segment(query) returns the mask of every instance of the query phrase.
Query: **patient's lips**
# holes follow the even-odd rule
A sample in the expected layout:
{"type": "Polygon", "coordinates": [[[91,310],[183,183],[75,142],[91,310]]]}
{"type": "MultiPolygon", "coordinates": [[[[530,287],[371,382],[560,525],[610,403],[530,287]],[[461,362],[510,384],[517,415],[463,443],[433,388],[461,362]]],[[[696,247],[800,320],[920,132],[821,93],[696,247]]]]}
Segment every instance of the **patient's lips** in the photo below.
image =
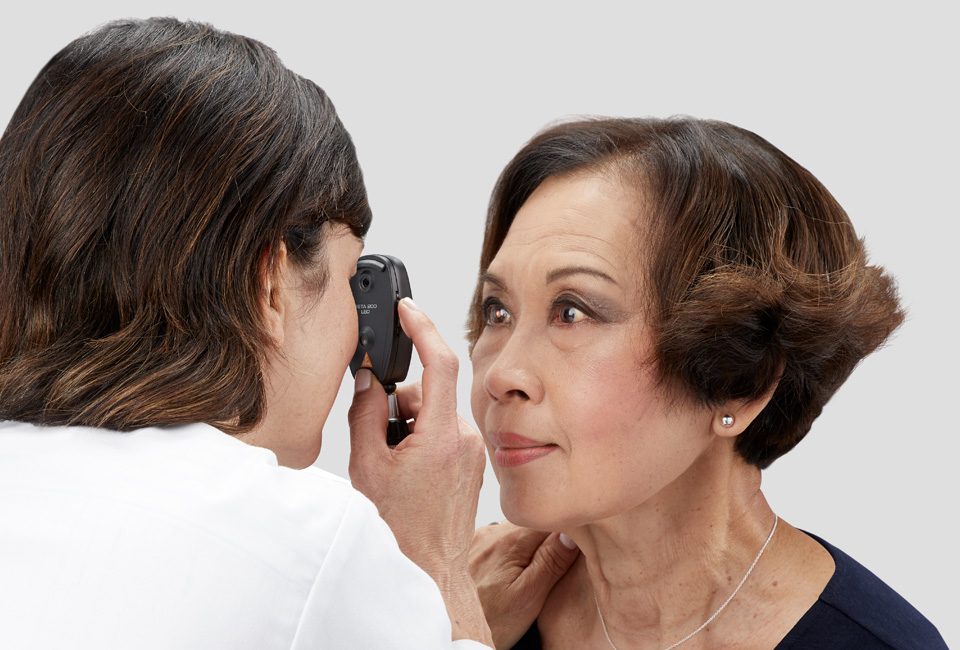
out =
{"type": "Polygon", "coordinates": [[[541,442],[510,432],[494,432],[489,435],[491,441],[495,448],[494,459],[497,465],[501,467],[512,467],[522,465],[547,455],[558,448],[555,444],[541,442]]]}

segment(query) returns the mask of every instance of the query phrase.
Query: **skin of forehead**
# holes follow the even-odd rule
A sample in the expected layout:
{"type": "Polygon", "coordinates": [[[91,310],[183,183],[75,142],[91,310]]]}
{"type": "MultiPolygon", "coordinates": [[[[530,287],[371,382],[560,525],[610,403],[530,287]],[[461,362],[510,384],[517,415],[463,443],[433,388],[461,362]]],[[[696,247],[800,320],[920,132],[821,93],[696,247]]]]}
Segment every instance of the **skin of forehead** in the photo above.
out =
{"type": "Polygon", "coordinates": [[[534,247],[536,251],[553,245],[560,252],[585,253],[602,262],[603,270],[615,279],[621,278],[625,270],[635,263],[634,246],[637,214],[640,207],[640,198],[637,192],[608,173],[592,173],[566,177],[551,177],[542,183],[518,212],[498,253],[490,267],[490,273],[497,275],[497,258],[512,248],[534,247]],[[563,193],[564,204],[547,220],[541,218],[544,208],[543,204],[560,200],[557,193],[563,193]],[[614,202],[627,207],[607,213],[616,220],[604,219],[604,213],[598,214],[599,202],[614,202]]]}

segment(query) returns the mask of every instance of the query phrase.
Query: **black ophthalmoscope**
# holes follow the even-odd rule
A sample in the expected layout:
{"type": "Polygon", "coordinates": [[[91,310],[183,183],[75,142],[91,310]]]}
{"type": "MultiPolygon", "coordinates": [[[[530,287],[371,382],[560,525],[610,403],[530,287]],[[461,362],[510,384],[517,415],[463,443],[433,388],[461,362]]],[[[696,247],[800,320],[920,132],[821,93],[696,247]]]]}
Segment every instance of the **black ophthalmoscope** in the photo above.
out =
{"type": "Polygon", "coordinates": [[[388,396],[389,416],[386,436],[388,445],[395,446],[409,434],[408,424],[399,413],[395,391],[397,383],[402,382],[406,377],[412,353],[412,341],[402,330],[398,314],[398,302],[405,297],[412,297],[406,269],[400,260],[389,255],[369,254],[359,258],[356,273],[350,282],[358,313],[358,346],[349,367],[354,377],[360,368],[369,368],[383,386],[388,396]]]}

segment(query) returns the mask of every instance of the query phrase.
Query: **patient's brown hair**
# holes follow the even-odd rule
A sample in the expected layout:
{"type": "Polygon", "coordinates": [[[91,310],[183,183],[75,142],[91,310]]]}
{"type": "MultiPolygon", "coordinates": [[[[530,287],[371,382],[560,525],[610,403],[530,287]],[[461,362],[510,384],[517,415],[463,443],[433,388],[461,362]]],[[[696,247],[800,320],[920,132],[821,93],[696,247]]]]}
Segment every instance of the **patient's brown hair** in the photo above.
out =
{"type": "MultiPolygon", "coordinates": [[[[492,194],[479,270],[485,272],[502,244],[517,211],[545,178],[585,172],[612,172],[636,185],[644,199],[635,239],[643,239],[643,276],[639,280],[647,295],[646,316],[655,333],[657,365],[663,379],[708,406],[760,397],[776,386],[771,401],[737,440],[736,449],[746,461],[763,469],[802,440],[827,402],[862,358],[877,348],[903,320],[893,279],[878,267],[867,265],[864,247],[842,207],[808,171],[758,135],[723,122],[676,118],[668,119],[604,119],[569,122],[546,129],[531,140],[504,169],[492,194]]],[[[478,284],[469,321],[469,340],[474,344],[484,328],[481,288],[478,284]]]]}
{"type": "Polygon", "coordinates": [[[324,91],[285,68],[272,50],[252,39],[170,19],[114,22],[74,41],[52,58],[29,88],[0,142],[0,417],[37,423],[87,425],[127,430],[143,426],[206,422],[231,432],[248,431],[261,417],[265,403],[261,369],[270,342],[258,308],[264,273],[274,272],[281,241],[317,291],[322,291],[327,273],[323,258],[325,223],[340,222],[362,238],[371,216],[354,146],[324,91]]]}

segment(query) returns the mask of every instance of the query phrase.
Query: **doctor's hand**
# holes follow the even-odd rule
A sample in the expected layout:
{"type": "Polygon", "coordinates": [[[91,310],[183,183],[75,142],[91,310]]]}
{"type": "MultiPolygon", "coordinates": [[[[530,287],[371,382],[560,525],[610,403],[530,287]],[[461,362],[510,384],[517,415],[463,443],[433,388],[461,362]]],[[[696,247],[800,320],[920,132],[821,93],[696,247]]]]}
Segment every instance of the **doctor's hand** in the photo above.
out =
{"type": "Polygon", "coordinates": [[[551,589],[575,562],[579,552],[574,542],[565,536],[522,528],[507,522],[481,527],[475,533],[470,552],[470,567],[497,649],[512,648],[536,620],[551,589]]]}
{"type": "Polygon", "coordinates": [[[436,581],[447,605],[455,638],[470,638],[493,645],[468,567],[468,551],[474,529],[478,497],[485,461],[485,449],[479,433],[463,421],[456,412],[456,386],[459,361],[440,336],[431,320],[407,298],[398,307],[402,327],[414,344],[423,365],[422,382],[398,389],[397,396],[401,417],[413,420],[409,435],[392,450],[386,443],[388,407],[384,390],[369,371],[361,368],[356,377],[354,402],[350,410],[351,450],[349,471],[354,487],[370,498],[392,530],[402,551],[436,581]]]}

